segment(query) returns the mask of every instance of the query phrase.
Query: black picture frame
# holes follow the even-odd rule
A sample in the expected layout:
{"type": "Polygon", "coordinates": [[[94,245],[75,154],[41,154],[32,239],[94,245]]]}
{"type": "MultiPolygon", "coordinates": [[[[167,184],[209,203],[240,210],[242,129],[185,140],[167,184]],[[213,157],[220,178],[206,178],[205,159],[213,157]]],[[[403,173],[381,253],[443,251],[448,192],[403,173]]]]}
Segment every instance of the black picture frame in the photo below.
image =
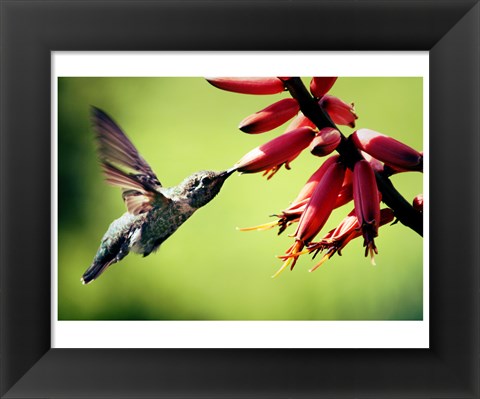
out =
{"type": "Polygon", "coordinates": [[[1,68],[0,163],[1,357],[1,398],[117,397],[234,398],[353,397],[480,398],[479,342],[479,215],[480,1],[318,1],[152,1],[1,1],[1,68]],[[300,51],[343,50],[430,51],[430,197],[430,349],[296,350],[213,349],[97,350],[52,349],[50,344],[51,296],[51,166],[51,102],[50,57],[53,50],[83,51],[208,50],[300,51]]]}

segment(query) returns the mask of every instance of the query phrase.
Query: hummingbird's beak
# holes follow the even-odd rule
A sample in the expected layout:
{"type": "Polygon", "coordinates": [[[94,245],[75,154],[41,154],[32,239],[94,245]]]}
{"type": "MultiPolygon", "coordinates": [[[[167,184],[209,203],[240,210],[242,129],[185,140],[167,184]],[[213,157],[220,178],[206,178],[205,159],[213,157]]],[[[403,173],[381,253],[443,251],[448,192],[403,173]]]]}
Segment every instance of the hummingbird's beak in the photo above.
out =
{"type": "Polygon", "coordinates": [[[232,173],[236,171],[236,168],[231,168],[227,170],[220,173],[219,176],[220,178],[224,178],[225,179],[229,177],[232,173]]]}

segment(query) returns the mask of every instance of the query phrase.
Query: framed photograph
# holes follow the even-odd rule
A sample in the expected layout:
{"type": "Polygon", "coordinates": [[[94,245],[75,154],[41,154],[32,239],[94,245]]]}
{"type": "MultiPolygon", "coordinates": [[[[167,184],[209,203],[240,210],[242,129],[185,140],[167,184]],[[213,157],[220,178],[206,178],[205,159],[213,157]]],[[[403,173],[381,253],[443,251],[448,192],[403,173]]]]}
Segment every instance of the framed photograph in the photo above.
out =
{"type": "Polygon", "coordinates": [[[479,9],[478,1],[433,3],[387,2],[381,4],[365,2],[236,3],[94,2],[59,1],[54,3],[2,2],[2,142],[1,261],[2,397],[95,397],[107,395],[134,397],[479,397],[477,354],[479,348],[478,197],[479,9]]]}
{"type": "Polygon", "coordinates": [[[328,242],[314,262],[303,256],[279,259],[271,252],[284,253],[295,241],[315,245],[328,231],[358,219],[350,214],[361,198],[354,194],[355,173],[346,167],[341,171],[343,182],[335,209],[328,210],[325,197],[314,201],[313,186],[328,186],[328,190],[319,188],[317,196],[334,189],[320,178],[332,162],[347,163],[336,154],[364,135],[373,135],[392,151],[400,145],[399,160],[385,164],[369,162],[381,176],[392,174],[397,198],[428,196],[428,133],[428,94],[428,53],[347,54],[278,52],[273,54],[169,53],[112,54],[55,52],[52,56],[54,125],[53,140],[56,212],[54,243],[58,243],[52,281],[54,304],[52,324],[55,348],[139,348],[428,348],[428,233],[423,237],[423,216],[428,215],[428,206],[417,212],[407,205],[419,225],[408,228],[409,220],[392,198],[384,198],[381,211],[377,193],[372,204],[378,207],[377,236],[371,240],[371,252],[366,258],[361,239],[350,240],[345,233],[328,242]],[[303,87],[312,80],[332,86],[320,101],[333,117],[335,128],[312,128],[310,119],[298,111],[300,104],[284,87],[303,87]],[[153,190],[138,185],[139,191],[168,197],[168,202],[137,210],[137,200],[147,197],[129,191],[137,183],[121,171],[134,168],[136,174],[143,171],[124,157],[128,155],[149,162],[152,171],[162,171],[173,176],[156,175],[163,187],[153,190]],[[115,252],[119,242],[129,242],[138,216],[142,220],[141,237],[171,235],[157,251],[142,247],[138,258],[134,245],[125,244],[125,257],[115,252]],[[239,119],[272,118],[269,112],[252,113],[257,109],[283,107],[276,115],[279,126],[260,133],[237,132],[239,119]],[[256,78],[253,82],[240,78],[200,78],[194,74],[222,76],[309,73],[308,67],[301,72],[299,65],[326,65],[311,71],[327,78],[301,79],[256,78]],[[198,169],[227,170],[237,168],[208,199],[198,169]],[[312,226],[319,213],[314,206],[332,213],[311,240],[291,235],[307,223],[303,213],[313,212],[312,226]],[[278,85],[277,93],[257,96],[218,89],[224,84],[245,84],[257,85],[271,82],[278,85]],[[137,109],[143,120],[158,121],[139,126],[139,136],[123,117],[137,109]],[[185,215],[175,208],[186,196],[206,203],[185,215]],[[356,129],[363,125],[386,131],[409,132],[395,136],[412,147],[372,130],[356,129]],[[399,173],[388,172],[406,157],[414,162],[399,173]],[[108,182],[118,187],[114,191],[101,182],[102,169],[108,182]],[[281,272],[296,260],[295,275],[281,272]],[[285,335],[306,335],[302,340],[284,340],[285,335]],[[258,152],[262,155],[242,167],[242,162],[258,152]],[[340,251],[329,263],[330,267],[317,266],[340,251]],[[319,140],[331,140],[335,142],[311,147],[319,140]],[[388,227],[395,219],[392,212],[398,213],[400,223],[388,227]],[[163,224],[176,233],[157,228],[163,224]],[[340,130],[351,138],[342,141],[340,130]]]}

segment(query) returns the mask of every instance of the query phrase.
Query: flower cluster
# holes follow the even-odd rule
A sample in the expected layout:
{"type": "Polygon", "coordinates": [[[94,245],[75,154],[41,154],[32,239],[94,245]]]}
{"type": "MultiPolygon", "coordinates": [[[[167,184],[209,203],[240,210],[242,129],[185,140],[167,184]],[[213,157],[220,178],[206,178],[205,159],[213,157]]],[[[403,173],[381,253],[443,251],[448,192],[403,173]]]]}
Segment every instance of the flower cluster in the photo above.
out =
{"type": "MultiPolygon", "coordinates": [[[[355,128],[357,117],[353,104],[349,104],[327,93],[336,82],[337,77],[312,77],[309,91],[307,100],[312,107],[305,107],[292,88],[292,82],[303,85],[298,78],[279,77],[267,78],[207,78],[208,82],[217,88],[237,93],[263,95],[283,93],[287,89],[293,97],[281,99],[240,121],[239,130],[249,134],[260,134],[276,128],[291,120],[284,133],[248,152],[234,165],[234,169],[242,173],[263,173],[269,180],[283,165],[290,170],[290,163],[308,148],[311,154],[317,157],[327,157],[307,181],[297,196],[288,207],[276,215],[277,221],[242,230],[262,230],[278,227],[280,235],[291,224],[298,223],[293,235],[294,242],[284,255],[278,257],[284,261],[274,277],[287,268],[293,269],[301,254],[325,252],[322,258],[310,271],[314,270],[335,254],[339,254],[350,241],[358,237],[363,237],[365,256],[369,255],[374,265],[374,254],[378,253],[375,241],[380,227],[395,220],[395,209],[387,208],[381,209],[382,194],[377,185],[377,180],[397,173],[423,170],[423,153],[416,150],[386,135],[367,129],[358,129],[347,138],[339,131],[337,124],[355,128]],[[320,240],[316,239],[328,220],[333,210],[352,201],[354,208],[336,228],[328,232],[320,240]]],[[[413,201],[414,211],[421,212],[423,208],[423,197],[420,193],[413,201]]]]}

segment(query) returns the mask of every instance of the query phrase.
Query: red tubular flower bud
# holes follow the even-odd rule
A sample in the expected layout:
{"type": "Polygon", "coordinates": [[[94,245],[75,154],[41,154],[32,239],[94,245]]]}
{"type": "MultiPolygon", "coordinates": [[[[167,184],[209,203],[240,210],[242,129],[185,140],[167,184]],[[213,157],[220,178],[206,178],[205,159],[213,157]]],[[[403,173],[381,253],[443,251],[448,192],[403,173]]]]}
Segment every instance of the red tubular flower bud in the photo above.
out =
{"type": "Polygon", "coordinates": [[[299,104],[294,98],[286,98],[274,103],[262,110],[249,116],[240,122],[239,127],[240,130],[246,133],[262,133],[273,129],[283,124],[295,116],[299,110],[299,104]]]}
{"type": "Polygon", "coordinates": [[[354,108],[354,104],[348,104],[344,102],[338,98],[330,95],[324,95],[319,102],[320,106],[326,111],[334,123],[341,125],[345,125],[354,128],[355,126],[355,121],[358,117],[355,112],[354,108]]]}
{"type": "Polygon", "coordinates": [[[419,171],[423,171],[423,155],[414,149],[386,135],[367,129],[359,129],[352,134],[351,137],[356,147],[389,166],[396,171],[402,170],[419,171]]]}
{"type": "Polygon", "coordinates": [[[314,97],[319,98],[323,97],[331,88],[333,86],[337,79],[337,77],[314,77],[311,79],[310,86],[310,90],[314,97]]]}
{"type": "Polygon", "coordinates": [[[366,248],[365,256],[370,252],[373,262],[373,253],[377,251],[374,243],[374,239],[378,234],[378,229],[380,221],[380,212],[379,195],[374,172],[368,161],[364,160],[359,160],[354,167],[353,194],[356,214],[363,232],[364,240],[364,245],[366,248]]]}
{"type": "Polygon", "coordinates": [[[339,131],[333,128],[328,127],[320,130],[320,131],[311,143],[309,147],[312,154],[320,157],[325,156],[329,154],[335,150],[339,144],[341,140],[341,135],[339,131]]]}
{"type": "MultiPolygon", "coordinates": [[[[314,174],[310,177],[297,196],[292,202],[290,206],[281,213],[288,216],[292,215],[301,216],[307,204],[321,179],[322,179],[326,172],[332,164],[336,163],[339,159],[339,155],[335,155],[328,158],[314,174]]],[[[343,183],[335,203],[335,208],[342,206],[353,199],[353,195],[352,174],[350,170],[346,169],[343,183]]]]}
{"type": "MultiPolygon", "coordinates": [[[[349,241],[362,235],[355,209],[339,224],[339,226],[326,234],[322,239],[323,244],[330,244],[334,242],[340,242],[343,244],[337,247],[339,252],[349,241]],[[344,241],[348,238],[347,242],[344,241]]],[[[380,211],[380,219],[379,226],[392,222],[394,218],[394,212],[389,208],[385,208],[380,211]]]]}
{"type": "Polygon", "coordinates": [[[282,81],[275,77],[212,77],[206,79],[210,84],[220,89],[232,92],[247,94],[263,95],[276,94],[284,91],[284,85],[282,81]]]}
{"type": "Polygon", "coordinates": [[[323,227],[333,210],[344,179],[345,171],[345,166],[340,162],[335,162],[329,166],[327,170],[316,187],[300,219],[299,224],[295,233],[295,238],[304,243],[310,242],[318,233],[323,227]]]}
{"type": "MultiPolygon", "coordinates": [[[[355,209],[339,224],[337,228],[330,230],[318,243],[312,243],[308,246],[309,252],[318,251],[327,251],[319,263],[309,270],[311,272],[315,270],[336,253],[340,255],[343,248],[352,240],[362,235],[362,233],[358,219],[355,215],[355,209]]],[[[380,211],[380,226],[392,222],[394,218],[394,214],[392,210],[388,208],[385,208],[380,211]]]]}
{"type": "Polygon", "coordinates": [[[298,221],[302,214],[307,204],[309,199],[304,200],[292,205],[284,210],[279,214],[274,216],[279,217],[275,225],[279,227],[278,236],[289,226],[294,223],[298,221]]]}
{"type": "Polygon", "coordinates": [[[280,215],[275,215],[278,217],[288,217],[290,220],[295,221],[293,220],[298,221],[298,220],[305,209],[307,205],[310,198],[305,198],[305,199],[295,203],[291,204],[289,207],[282,211],[280,215]]]}
{"type": "Polygon", "coordinates": [[[292,205],[300,202],[306,199],[310,198],[317,185],[324,175],[330,166],[334,163],[338,162],[339,155],[335,155],[328,158],[307,181],[297,196],[292,202],[292,205]]]}
{"type": "Polygon", "coordinates": [[[317,129],[316,125],[309,119],[302,114],[304,113],[299,112],[297,116],[290,123],[285,131],[286,132],[293,130],[300,127],[308,126],[312,128],[313,129],[317,129]]]}
{"type": "Polygon", "coordinates": [[[346,184],[344,183],[339,193],[335,204],[335,208],[338,208],[350,202],[353,198],[353,185],[352,183],[346,184]]]}
{"type": "Polygon", "coordinates": [[[284,163],[289,169],[289,163],[299,155],[309,144],[315,136],[315,132],[310,127],[302,127],[287,133],[283,134],[264,144],[252,150],[242,157],[234,166],[239,172],[246,173],[255,173],[263,171],[271,172],[269,179],[284,163]]]}
{"type": "MultiPolygon", "coordinates": [[[[284,210],[279,215],[275,215],[279,218],[278,225],[280,226],[279,235],[291,224],[298,221],[303,213],[311,197],[313,192],[325,173],[332,164],[338,162],[339,154],[328,158],[316,172],[312,175],[290,206],[284,210]]],[[[343,183],[339,193],[335,202],[334,208],[340,207],[351,201],[353,198],[353,193],[352,174],[349,169],[346,169],[343,183]]]]}
{"type": "Polygon", "coordinates": [[[414,209],[415,209],[418,211],[423,212],[423,194],[419,194],[413,199],[413,203],[412,204],[414,209]]]}
{"type": "Polygon", "coordinates": [[[316,187],[305,209],[300,218],[295,234],[295,242],[286,252],[286,254],[280,257],[284,262],[280,269],[275,273],[273,277],[277,276],[290,265],[290,269],[293,269],[298,258],[301,254],[302,249],[315,237],[325,224],[334,208],[335,203],[343,182],[346,168],[341,162],[335,162],[329,166],[327,170],[316,187]]]}
{"type": "Polygon", "coordinates": [[[365,160],[367,160],[370,164],[374,172],[382,172],[384,171],[384,167],[383,163],[373,157],[367,153],[363,151],[361,151],[361,153],[365,160]]]}

